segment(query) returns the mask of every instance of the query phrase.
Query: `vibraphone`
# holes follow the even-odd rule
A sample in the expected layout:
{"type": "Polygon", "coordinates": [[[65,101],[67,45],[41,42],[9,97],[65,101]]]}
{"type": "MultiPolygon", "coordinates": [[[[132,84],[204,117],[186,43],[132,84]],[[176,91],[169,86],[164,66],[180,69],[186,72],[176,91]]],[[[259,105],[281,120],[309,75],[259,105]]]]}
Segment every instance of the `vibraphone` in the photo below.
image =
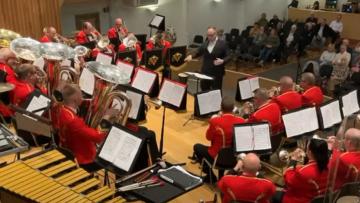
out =
{"type": "Polygon", "coordinates": [[[99,202],[120,203],[127,201],[116,194],[116,191],[106,186],[99,187],[100,181],[89,173],[81,168],[77,168],[76,163],[66,158],[63,154],[56,150],[52,150],[24,160],[19,160],[0,169],[0,202],[5,203],[9,202],[13,203],[22,202],[99,202]]]}

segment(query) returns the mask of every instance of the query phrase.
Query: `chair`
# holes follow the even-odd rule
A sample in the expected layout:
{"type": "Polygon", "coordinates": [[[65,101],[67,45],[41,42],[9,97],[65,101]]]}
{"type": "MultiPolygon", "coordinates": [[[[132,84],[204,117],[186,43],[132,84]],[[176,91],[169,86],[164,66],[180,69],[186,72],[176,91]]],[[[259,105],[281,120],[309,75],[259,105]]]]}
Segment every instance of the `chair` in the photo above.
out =
{"type": "Polygon", "coordinates": [[[357,197],[357,202],[360,202],[360,182],[348,182],[350,183],[345,183],[340,189],[339,193],[336,197],[335,199],[336,201],[334,202],[345,203],[349,202],[350,203],[354,201],[348,202],[349,198],[354,196],[357,197]]]}
{"type": "MultiPolygon", "coordinates": [[[[218,127],[216,129],[222,137],[223,142],[222,140],[223,145],[222,147],[216,156],[213,163],[209,163],[211,162],[205,158],[201,161],[201,168],[203,168],[204,164],[207,164],[209,168],[209,171],[215,169],[219,170],[218,176],[219,180],[223,175],[225,170],[229,170],[233,168],[236,165],[237,161],[232,147],[226,147],[225,144],[225,135],[224,130],[218,127]]],[[[210,178],[210,183],[213,184],[213,181],[211,175],[210,178]]],[[[202,176],[202,172],[201,170],[201,175],[199,176],[202,176]]]]}
{"type": "Polygon", "coordinates": [[[202,43],[203,45],[204,39],[202,35],[195,35],[193,41],[193,43],[188,47],[193,48],[197,48],[201,46],[202,43]]]}

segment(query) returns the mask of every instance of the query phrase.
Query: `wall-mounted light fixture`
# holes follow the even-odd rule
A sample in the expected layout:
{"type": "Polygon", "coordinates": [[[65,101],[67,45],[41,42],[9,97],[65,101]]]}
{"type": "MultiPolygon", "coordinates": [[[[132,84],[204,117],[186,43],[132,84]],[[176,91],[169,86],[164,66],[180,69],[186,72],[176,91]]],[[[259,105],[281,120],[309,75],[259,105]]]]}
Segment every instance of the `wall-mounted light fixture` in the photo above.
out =
{"type": "Polygon", "coordinates": [[[221,2],[223,0],[212,0],[215,2],[221,2]]]}
{"type": "Polygon", "coordinates": [[[141,8],[144,8],[148,10],[153,12],[157,10],[158,9],[158,5],[148,5],[146,6],[141,6],[141,8]]]}

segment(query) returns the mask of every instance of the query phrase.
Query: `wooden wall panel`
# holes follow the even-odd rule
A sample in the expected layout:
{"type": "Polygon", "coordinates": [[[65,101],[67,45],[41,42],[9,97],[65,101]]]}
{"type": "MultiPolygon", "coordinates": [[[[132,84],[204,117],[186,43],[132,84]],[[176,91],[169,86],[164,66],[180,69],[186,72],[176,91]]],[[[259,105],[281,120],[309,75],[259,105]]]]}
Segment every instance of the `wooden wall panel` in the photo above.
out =
{"type": "Polygon", "coordinates": [[[0,0],[0,28],[4,28],[12,30],[19,33],[24,36],[29,36],[36,39],[40,38],[42,34],[43,27],[50,26],[55,27],[61,34],[61,7],[64,0],[0,0]]]}

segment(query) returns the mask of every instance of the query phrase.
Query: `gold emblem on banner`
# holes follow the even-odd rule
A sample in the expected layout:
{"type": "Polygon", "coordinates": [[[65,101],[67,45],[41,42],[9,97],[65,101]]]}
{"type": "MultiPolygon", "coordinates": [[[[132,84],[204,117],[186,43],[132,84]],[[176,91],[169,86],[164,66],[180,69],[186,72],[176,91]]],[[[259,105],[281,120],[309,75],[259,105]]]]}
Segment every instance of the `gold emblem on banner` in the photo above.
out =
{"type": "Polygon", "coordinates": [[[172,61],[179,62],[181,58],[181,57],[184,55],[178,52],[174,54],[173,53],[172,60],[174,60],[172,61]]]}
{"type": "Polygon", "coordinates": [[[156,65],[158,60],[160,60],[158,59],[160,58],[155,55],[151,56],[148,60],[148,64],[154,66],[156,65]]]}

